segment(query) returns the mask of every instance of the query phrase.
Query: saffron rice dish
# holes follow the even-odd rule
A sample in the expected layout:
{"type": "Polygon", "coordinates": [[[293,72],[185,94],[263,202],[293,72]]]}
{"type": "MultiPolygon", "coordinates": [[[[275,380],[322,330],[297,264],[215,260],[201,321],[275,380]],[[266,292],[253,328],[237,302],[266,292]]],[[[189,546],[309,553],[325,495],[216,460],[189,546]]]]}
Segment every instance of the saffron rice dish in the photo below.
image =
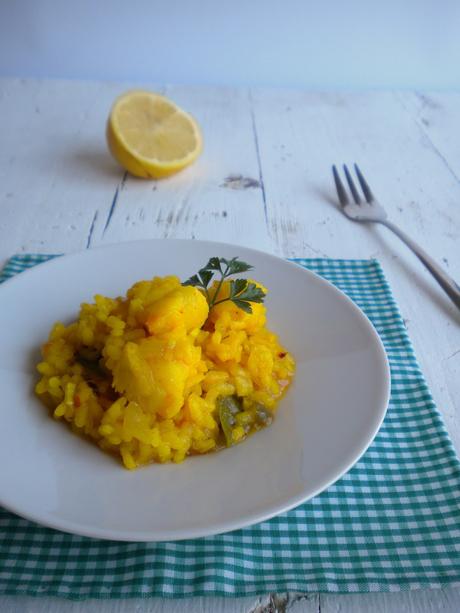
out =
{"type": "MultiPolygon", "coordinates": [[[[42,360],[37,367],[40,377],[35,389],[38,396],[49,409],[54,418],[66,422],[74,432],[92,440],[104,451],[119,457],[126,468],[131,469],[150,463],[181,462],[188,456],[208,453],[242,442],[250,435],[271,423],[279,401],[292,380],[295,368],[295,360],[266,326],[266,308],[261,299],[245,306],[238,296],[244,296],[242,279],[236,288],[224,278],[208,287],[182,283],[175,275],[138,282],[129,289],[124,297],[112,298],[96,294],[93,303],[81,305],[77,320],[67,326],[56,322],[42,350],[42,360]]],[[[257,282],[249,282],[250,286],[263,297],[266,290],[257,282]]]]}

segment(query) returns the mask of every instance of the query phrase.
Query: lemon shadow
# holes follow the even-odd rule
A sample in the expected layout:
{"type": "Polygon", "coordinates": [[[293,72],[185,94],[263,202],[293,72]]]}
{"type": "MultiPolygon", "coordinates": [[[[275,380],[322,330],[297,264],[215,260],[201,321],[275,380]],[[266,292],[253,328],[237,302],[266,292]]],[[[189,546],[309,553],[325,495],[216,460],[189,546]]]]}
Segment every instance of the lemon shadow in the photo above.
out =
{"type": "Polygon", "coordinates": [[[102,146],[98,147],[87,147],[69,151],[67,168],[72,173],[73,177],[80,176],[86,180],[90,179],[94,181],[111,179],[112,180],[120,180],[124,171],[112,157],[107,149],[102,146]]]}

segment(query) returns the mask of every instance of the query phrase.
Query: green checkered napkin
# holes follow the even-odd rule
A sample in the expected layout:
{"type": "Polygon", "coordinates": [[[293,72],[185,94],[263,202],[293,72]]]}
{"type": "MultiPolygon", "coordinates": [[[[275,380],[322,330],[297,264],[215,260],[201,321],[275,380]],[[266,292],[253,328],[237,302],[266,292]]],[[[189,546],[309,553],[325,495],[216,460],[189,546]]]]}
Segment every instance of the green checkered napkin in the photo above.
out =
{"type": "MultiPolygon", "coordinates": [[[[460,585],[460,465],[416,360],[402,320],[380,266],[376,261],[298,259],[299,264],[323,276],[348,294],[364,311],[374,324],[386,348],[391,367],[392,391],[388,413],[377,437],[363,457],[348,474],[322,494],[291,511],[265,522],[227,534],[179,542],[153,543],[109,542],[69,535],[39,526],[0,509],[0,592],[8,594],[54,595],[75,599],[161,596],[226,595],[240,596],[278,591],[337,592],[373,592],[460,585]]],[[[22,255],[11,259],[4,270],[2,280],[52,256],[22,255]]]]}

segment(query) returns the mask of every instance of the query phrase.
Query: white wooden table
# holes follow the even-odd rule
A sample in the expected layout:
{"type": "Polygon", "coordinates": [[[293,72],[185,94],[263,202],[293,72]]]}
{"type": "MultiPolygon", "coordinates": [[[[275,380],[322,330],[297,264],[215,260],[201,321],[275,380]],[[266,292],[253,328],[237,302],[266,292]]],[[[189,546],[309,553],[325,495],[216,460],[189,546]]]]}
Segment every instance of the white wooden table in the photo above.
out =
{"type": "MultiPolygon", "coordinates": [[[[331,164],[358,161],[392,219],[422,244],[459,282],[460,276],[460,94],[400,93],[388,92],[355,94],[157,86],[146,83],[146,87],[164,92],[195,115],[204,130],[205,152],[194,166],[168,180],[149,182],[128,177],[110,158],[105,147],[104,126],[111,103],[130,84],[23,80],[4,80],[0,82],[0,265],[16,252],[68,252],[121,241],[159,237],[212,239],[250,246],[285,256],[353,258],[378,258],[387,274],[430,388],[458,452],[460,448],[460,315],[412,254],[385,229],[352,224],[337,210],[330,169],[331,164]]],[[[460,611],[460,590],[448,589],[400,594],[279,596],[240,599],[202,598],[177,601],[149,600],[72,602],[28,597],[0,597],[1,613],[153,612],[160,613],[300,612],[419,611],[460,611]]]]}

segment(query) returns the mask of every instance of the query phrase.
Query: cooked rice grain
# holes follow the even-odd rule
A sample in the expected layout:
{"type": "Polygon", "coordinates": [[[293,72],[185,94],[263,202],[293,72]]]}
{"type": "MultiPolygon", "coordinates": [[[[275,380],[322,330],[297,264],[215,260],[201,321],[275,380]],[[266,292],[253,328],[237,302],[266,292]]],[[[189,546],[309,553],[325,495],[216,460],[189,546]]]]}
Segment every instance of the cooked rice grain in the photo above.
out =
{"type": "Polygon", "coordinates": [[[216,404],[218,397],[236,395],[242,403],[242,411],[237,416],[232,433],[234,443],[241,441],[258,426],[253,427],[255,407],[261,405],[272,411],[293,376],[295,360],[280,344],[276,336],[266,328],[265,305],[252,304],[253,314],[247,314],[228,301],[217,305],[210,312],[204,295],[196,287],[182,286],[178,277],[169,276],[137,283],[130,288],[124,298],[111,299],[97,294],[92,304],[82,304],[77,321],[67,326],[56,322],[42,350],[43,360],[36,367],[41,376],[35,388],[37,394],[51,410],[54,417],[68,422],[73,431],[93,440],[105,451],[120,457],[126,468],[131,469],[153,462],[182,462],[188,455],[208,453],[225,445],[216,404]]]}

